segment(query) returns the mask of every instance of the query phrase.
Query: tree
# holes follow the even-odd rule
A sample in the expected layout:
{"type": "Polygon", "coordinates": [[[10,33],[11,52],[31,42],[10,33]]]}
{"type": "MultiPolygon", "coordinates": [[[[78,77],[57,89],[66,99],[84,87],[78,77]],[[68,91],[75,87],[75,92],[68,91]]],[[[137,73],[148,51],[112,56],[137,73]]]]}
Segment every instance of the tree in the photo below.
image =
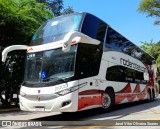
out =
{"type": "Polygon", "coordinates": [[[142,0],[139,6],[138,11],[138,12],[147,14],[147,16],[152,17],[154,17],[158,19],[153,23],[156,25],[160,25],[160,19],[159,21],[160,15],[160,0],[142,0]]]}
{"type": "Polygon", "coordinates": [[[66,9],[65,8],[61,14],[62,15],[73,13],[74,13],[74,9],[72,7],[68,6],[66,9]]]}
{"type": "Polygon", "coordinates": [[[30,42],[32,36],[35,31],[42,23],[44,21],[48,19],[53,17],[53,14],[49,11],[47,6],[41,3],[36,3],[36,1],[34,0],[18,0],[14,1],[10,0],[1,0],[0,3],[0,19],[1,17],[0,24],[0,31],[1,29],[0,36],[0,43],[2,47],[7,46],[15,43],[16,44],[28,44],[28,42],[30,42]]]}
{"type": "MultiPolygon", "coordinates": [[[[18,44],[24,44],[28,45],[34,33],[41,24],[46,20],[50,18],[53,18],[53,13],[49,10],[48,6],[43,3],[37,3],[36,0],[1,0],[0,3],[0,45],[3,49],[4,48],[11,45],[18,44]]],[[[19,86],[23,78],[23,69],[24,63],[25,53],[24,51],[20,51],[18,52],[11,52],[8,59],[7,58],[7,63],[4,64],[0,63],[0,96],[3,102],[4,107],[5,106],[9,106],[8,100],[11,93],[13,89],[17,91],[19,90],[19,86]],[[6,92],[6,97],[4,101],[2,97],[1,96],[2,90],[6,92]],[[12,67],[12,68],[11,67],[11,63],[12,63],[15,62],[12,67]],[[13,69],[13,73],[12,74],[10,70],[13,69]],[[11,74],[15,75],[11,77],[11,74]]],[[[1,57],[0,55],[0,59],[1,61],[1,57]]]]}
{"type": "Polygon", "coordinates": [[[149,43],[145,41],[146,42],[141,42],[142,44],[140,47],[149,54],[153,56],[155,58],[158,65],[160,64],[160,42],[154,43],[153,44],[153,40],[152,39],[150,43],[149,43]]]}
{"type": "Polygon", "coordinates": [[[155,42],[154,44],[152,39],[149,43],[145,41],[146,42],[141,42],[142,44],[140,47],[146,52],[152,55],[152,49],[154,48],[155,44],[155,42]]]}
{"type": "Polygon", "coordinates": [[[154,52],[153,50],[154,53],[154,57],[156,58],[157,65],[160,65],[160,41],[158,42],[157,42],[153,48],[154,52]]]}
{"type": "Polygon", "coordinates": [[[44,4],[48,5],[49,9],[53,12],[54,16],[56,16],[56,17],[61,15],[73,13],[74,11],[74,9],[73,8],[69,6],[66,8],[63,7],[63,0],[37,0],[37,2],[42,3],[46,3],[44,4]]]}
{"type": "Polygon", "coordinates": [[[51,10],[54,14],[55,17],[56,15],[56,17],[61,15],[61,11],[63,8],[63,0],[48,0],[48,4],[51,10]]]}

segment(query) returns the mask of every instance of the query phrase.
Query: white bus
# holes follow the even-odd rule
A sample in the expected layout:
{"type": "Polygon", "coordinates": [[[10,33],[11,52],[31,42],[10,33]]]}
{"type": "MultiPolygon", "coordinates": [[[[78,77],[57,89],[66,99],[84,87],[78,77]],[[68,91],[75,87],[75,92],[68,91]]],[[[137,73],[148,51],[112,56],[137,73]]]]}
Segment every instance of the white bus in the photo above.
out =
{"type": "Polygon", "coordinates": [[[44,111],[67,112],[73,112],[100,107],[105,111],[111,110],[115,104],[119,104],[143,100],[153,101],[158,95],[157,71],[154,59],[116,31],[110,26],[98,18],[88,13],[75,13],[68,15],[59,17],[46,21],[35,33],[29,46],[21,45],[15,45],[5,48],[2,54],[2,61],[5,62],[8,52],[15,50],[26,50],[26,57],[24,79],[20,89],[19,101],[21,110],[30,111],[44,111]]]}

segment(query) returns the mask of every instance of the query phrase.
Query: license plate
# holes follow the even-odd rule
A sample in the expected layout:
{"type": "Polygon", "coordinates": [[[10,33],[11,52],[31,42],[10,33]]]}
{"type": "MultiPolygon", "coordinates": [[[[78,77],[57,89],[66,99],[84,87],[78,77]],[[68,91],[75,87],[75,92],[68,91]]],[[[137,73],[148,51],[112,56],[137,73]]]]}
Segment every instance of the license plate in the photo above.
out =
{"type": "Polygon", "coordinates": [[[35,111],[45,111],[45,107],[43,106],[36,106],[35,109],[35,111]]]}

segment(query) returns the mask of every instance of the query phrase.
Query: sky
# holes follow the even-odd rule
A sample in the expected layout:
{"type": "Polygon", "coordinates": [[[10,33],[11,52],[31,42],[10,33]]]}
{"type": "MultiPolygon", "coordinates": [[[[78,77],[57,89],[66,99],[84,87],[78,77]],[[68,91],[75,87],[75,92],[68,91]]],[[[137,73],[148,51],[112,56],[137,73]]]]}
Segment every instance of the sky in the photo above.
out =
{"type": "Polygon", "coordinates": [[[69,6],[73,7],[73,8],[75,12],[88,12],[98,17],[107,23],[113,28],[117,31],[135,44],[139,46],[143,44],[140,42],[151,42],[152,39],[154,43],[160,41],[160,25],[154,25],[154,20],[155,22],[156,18],[147,17],[147,15],[142,13],[137,12],[137,10],[139,6],[141,0],[64,0],[64,6],[65,8],[69,6]]]}

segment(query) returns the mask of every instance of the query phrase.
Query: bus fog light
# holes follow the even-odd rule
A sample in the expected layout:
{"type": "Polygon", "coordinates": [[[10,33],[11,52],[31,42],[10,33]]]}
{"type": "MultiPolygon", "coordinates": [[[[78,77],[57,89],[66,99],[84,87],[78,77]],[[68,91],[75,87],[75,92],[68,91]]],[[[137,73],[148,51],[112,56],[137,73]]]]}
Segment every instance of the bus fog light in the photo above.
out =
{"type": "Polygon", "coordinates": [[[69,101],[66,101],[62,103],[62,107],[69,105],[71,102],[71,100],[67,100],[69,101]]]}

